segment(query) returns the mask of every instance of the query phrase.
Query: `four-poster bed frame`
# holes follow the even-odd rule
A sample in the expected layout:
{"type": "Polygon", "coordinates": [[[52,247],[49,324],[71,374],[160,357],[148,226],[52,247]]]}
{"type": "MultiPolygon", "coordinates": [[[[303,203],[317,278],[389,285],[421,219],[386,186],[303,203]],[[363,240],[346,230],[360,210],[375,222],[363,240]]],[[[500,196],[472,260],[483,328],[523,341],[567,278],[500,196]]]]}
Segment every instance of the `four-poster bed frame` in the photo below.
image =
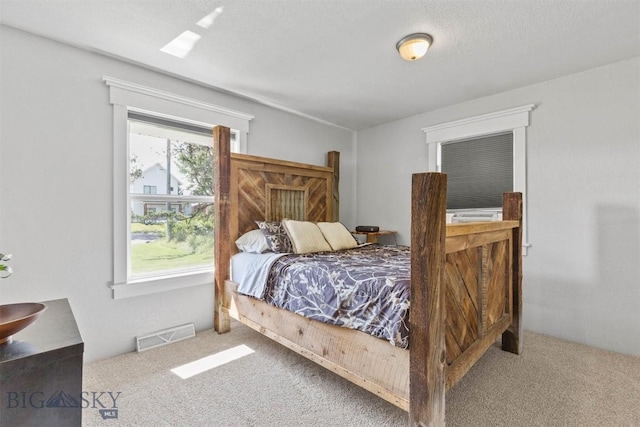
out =
{"type": "Polygon", "coordinates": [[[520,355],[522,348],[521,299],[521,248],[522,202],[520,193],[504,193],[503,221],[493,222],[446,225],[446,176],[438,173],[414,174],[412,178],[410,350],[404,350],[362,332],[314,321],[238,293],[236,284],[229,280],[229,259],[236,250],[234,243],[239,236],[255,227],[255,220],[280,220],[284,217],[313,221],[338,221],[339,152],[329,152],[327,167],[230,153],[229,128],[215,127],[214,132],[215,251],[215,328],[220,334],[230,330],[231,317],[401,408],[408,411],[410,426],[445,425],[445,391],[456,383],[502,334],[502,349],[520,355]]]}

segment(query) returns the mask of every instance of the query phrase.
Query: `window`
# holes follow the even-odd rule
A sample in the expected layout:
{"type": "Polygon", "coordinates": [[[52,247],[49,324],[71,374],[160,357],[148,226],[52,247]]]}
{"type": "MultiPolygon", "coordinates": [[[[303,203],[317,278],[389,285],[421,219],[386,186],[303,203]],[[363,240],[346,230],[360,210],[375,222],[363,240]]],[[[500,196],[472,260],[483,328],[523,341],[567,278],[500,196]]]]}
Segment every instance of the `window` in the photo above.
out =
{"type": "Polygon", "coordinates": [[[526,255],[528,246],[526,183],[526,128],[529,124],[529,114],[535,105],[524,106],[423,128],[426,135],[429,153],[429,171],[441,171],[448,174],[448,195],[447,200],[448,216],[460,210],[474,209],[473,213],[455,213],[463,218],[467,215],[474,220],[484,217],[489,219],[496,218],[495,212],[500,212],[502,203],[502,193],[506,191],[517,191],[523,193],[523,255],[526,255]]]}
{"type": "Polygon", "coordinates": [[[130,246],[129,277],[133,279],[191,271],[211,270],[213,266],[213,221],[211,208],[213,204],[213,149],[211,139],[211,129],[186,124],[129,111],[128,117],[129,132],[130,186],[129,193],[130,215],[130,246]]]}
{"type": "Polygon", "coordinates": [[[108,77],[103,77],[109,88],[114,120],[114,268],[113,281],[110,285],[115,299],[131,297],[192,286],[213,284],[213,222],[211,206],[213,202],[212,185],[213,151],[212,128],[219,124],[232,129],[232,151],[245,151],[249,122],[253,116],[158,90],[108,77]]]}
{"type": "Polygon", "coordinates": [[[511,132],[438,144],[438,158],[437,170],[447,174],[448,179],[447,202],[447,210],[476,209],[501,209],[503,192],[513,191],[513,136],[511,132]]]}

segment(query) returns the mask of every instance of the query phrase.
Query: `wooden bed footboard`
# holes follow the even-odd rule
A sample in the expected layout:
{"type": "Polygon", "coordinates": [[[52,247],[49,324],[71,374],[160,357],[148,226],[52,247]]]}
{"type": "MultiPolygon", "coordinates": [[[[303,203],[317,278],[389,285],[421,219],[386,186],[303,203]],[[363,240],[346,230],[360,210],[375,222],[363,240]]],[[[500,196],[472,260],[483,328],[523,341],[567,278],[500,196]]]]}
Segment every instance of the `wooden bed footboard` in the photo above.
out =
{"type": "Polygon", "coordinates": [[[503,200],[503,221],[493,222],[446,225],[446,175],[435,173],[413,174],[412,187],[410,351],[410,424],[418,426],[429,425],[445,425],[445,390],[456,384],[502,333],[508,336],[502,349],[521,354],[521,263],[521,248],[520,233],[522,217],[522,199],[520,193],[505,193],[503,200]]]}
{"type": "Polygon", "coordinates": [[[502,333],[502,349],[518,354],[522,351],[521,316],[521,240],[522,202],[520,193],[506,193],[503,200],[503,222],[446,225],[446,176],[438,173],[414,174],[412,181],[410,351],[404,350],[362,332],[317,322],[238,293],[236,284],[229,280],[229,260],[235,249],[234,241],[256,220],[278,219],[273,211],[300,212],[288,205],[300,195],[304,206],[304,219],[315,221],[337,221],[338,153],[329,154],[329,168],[247,156],[229,154],[229,129],[217,127],[214,131],[215,229],[215,328],[220,333],[228,331],[233,318],[403,409],[409,411],[409,423],[413,426],[430,426],[445,425],[445,390],[456,384],[502,333]],[[269,197],[269,191],[283,192],[285,201],[279,201],[280,196],[269,197]]]}

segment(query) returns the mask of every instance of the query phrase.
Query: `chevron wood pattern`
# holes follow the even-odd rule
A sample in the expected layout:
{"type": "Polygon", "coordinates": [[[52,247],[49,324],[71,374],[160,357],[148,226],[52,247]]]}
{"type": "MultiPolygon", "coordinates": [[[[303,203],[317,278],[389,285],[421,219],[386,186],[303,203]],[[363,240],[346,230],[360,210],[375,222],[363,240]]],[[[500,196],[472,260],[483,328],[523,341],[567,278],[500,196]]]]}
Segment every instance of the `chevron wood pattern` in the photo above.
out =
{"type": "Polygon", "coordinates": [[[485,330],[497,323],[504,316],[509,313],[508,307],[510,278],[507,264],[509,248],[509,241],[506,240],[483,246],[483,291],[485,308],[483,321],[485,330]]]}
{"type": "Polygon", "coordinates": [[[509,266],[510,239],[506,238],[446,254],[445,274],[446,292],[445,296],[446,316],[446,331],[445,336],[447,361],[449,365],[477,341],[485,336],[485,332],[510,315],[511,281],[509,266]]]}
{"type": "Polygon", "coordinates": [[[233,240],[248,231],[256,228],[255,220],[269,220],[278,221],[284,218],[313,221],[330,221],[332,215],[333,181],[333,171],[328,168],[320,168],[312,169],[296,167],[295,163],[287,162],[281,164],[264,162],[257,158],[246,156],[248,158],[232,159],[231,166],[233,179],[231,186],[232,209],[237,212],[232,213],[232,218],[237,218],[237,231],[230,230],[233,240]]]}
{"type": "Polygon", "coordinates": [[[478,322],[479,313],[478,300],[478,285],[481,273],[479,267],[480,257],[478,247],[452,253],[446,256],[445,273],[446,292],[445,296],[446,314],[446,332],[445,336],[447,356],[448,365],[467,349],[479,337],[478,322]]]}

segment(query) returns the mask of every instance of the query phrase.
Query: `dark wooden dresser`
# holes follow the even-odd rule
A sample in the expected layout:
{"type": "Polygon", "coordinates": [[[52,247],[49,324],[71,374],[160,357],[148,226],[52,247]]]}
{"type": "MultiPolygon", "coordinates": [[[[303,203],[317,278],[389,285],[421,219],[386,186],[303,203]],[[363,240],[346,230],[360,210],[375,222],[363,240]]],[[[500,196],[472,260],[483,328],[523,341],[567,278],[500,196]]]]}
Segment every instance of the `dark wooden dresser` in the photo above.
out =
{"type": "Polygon", "coordinates": [[[82,377],[84,344],[67,298],[41,302],[48,307],[36,322],[14,335],[11,343],[0,345],[0,426],[36,426],[40,427],[57,426],[71,427],[82,425],[82,377]]]}

